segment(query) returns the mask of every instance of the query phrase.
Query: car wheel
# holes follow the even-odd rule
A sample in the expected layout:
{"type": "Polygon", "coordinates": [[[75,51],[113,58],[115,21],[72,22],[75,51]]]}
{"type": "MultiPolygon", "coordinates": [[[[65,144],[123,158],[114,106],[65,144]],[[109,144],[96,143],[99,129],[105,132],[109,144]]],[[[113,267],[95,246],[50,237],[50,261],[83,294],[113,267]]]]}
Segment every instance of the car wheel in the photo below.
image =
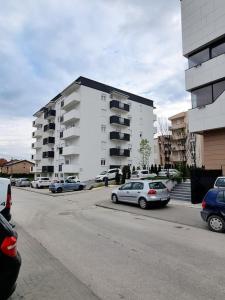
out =
{"type": "Polygon", "coordinates": [[[60,187],[61,188],[57,188],[57,193],[62,193],[62,188],[60,187]]]}
{"type": "Polygon", "coordinates": [[[161,207],[164,207],[168,204],[170,200],[166,200],[166,201],[161,202],[161,207]]]}
{"type": "Polygon", "coordinates": [[[37,183],[36,186],[37,190],[39,187],[37,183]]]}
{"type": "Polygon", "coordinates": [[[224,232],[225,230],[225,222],[222,217],[221,217],[217,215],[213,215],[209,217],[207,222],[208,224],[208,226],[211,231],[218,232],[224,232]]]}
{"type": "Polygon", "coordinates": [[[55,193],[55,190],[50,191],[53,193],[55,193]]]}
{"type": "Polygon", "coordinates": [[[140,198],[139,203],[140,208],[143,209],[147,209],[148,208],[148,204],[146,200],[144,198],[140,198]]]}
{"type": "Polygon", "coordinates": [[[118,203],[118,198],[116,194],[113,194],[111,197],[112,202],[114,203],[118,203]]]}
{"type": "Polygon", "coordinates": [[[79,187],[80,192],[82,189],[83,191],[83,186],[81,184],[79,187]]]}

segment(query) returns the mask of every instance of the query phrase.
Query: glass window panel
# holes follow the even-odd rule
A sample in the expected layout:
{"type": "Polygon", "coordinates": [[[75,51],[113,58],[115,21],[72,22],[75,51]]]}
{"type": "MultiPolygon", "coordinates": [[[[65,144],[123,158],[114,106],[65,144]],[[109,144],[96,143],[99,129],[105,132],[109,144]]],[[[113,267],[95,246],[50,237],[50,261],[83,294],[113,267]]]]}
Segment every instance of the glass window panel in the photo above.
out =
{"type": "Polygon", "coordinates": [[[205,49],[193,55],[188,58],[189,64],[189,68],[191,68],[200,64],[210,59],[209,48],[205,49]]]}
{"type": "Polygon", "coordinates": [[[225,54],[225,42],[221,44],[212,48],[211,52],[212,58],[213,58],[222,54],[225,54]]]}
{"type": "Polygon", "coordinates": [[[221,191],[217,194],[217,201],[220,202],[224,202],[224,193],[225,192],[221,191]]]}
{"type": "Polygon", "coordinates": [[[213,100],[215,101],[225,90],[225,80],[214,84],[213,85],[213,100]]]}
{"type": "Polygon", "coordinates": [[[209,86],[192,91],[191,94],[192,104],[192,108],[200,107],[208,104],[212,103],[212,87],[211,85],[209,86]]]}

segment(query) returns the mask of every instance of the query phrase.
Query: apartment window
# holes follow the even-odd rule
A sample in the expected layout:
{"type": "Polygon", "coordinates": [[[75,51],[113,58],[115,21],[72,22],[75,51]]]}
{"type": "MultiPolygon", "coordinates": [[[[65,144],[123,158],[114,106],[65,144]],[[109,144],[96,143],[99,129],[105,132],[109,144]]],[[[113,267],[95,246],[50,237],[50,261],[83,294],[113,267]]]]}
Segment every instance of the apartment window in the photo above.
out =
{"type": "Polygon", "coordinates": [[[106,101],[106,95],[102,94],[101,96],[101,100],[104,101],[106,101]]]}
{"type": "Polygon", "coordinates": [[[215,101],[225,90],[225,80],[221,81],[217,83],[213,84],[213,100],[215,101]]]}
{"type": "Polygon", "coordinates": [[[55,173],[55,177],[58,177],[58,173],[55,173]]]}
{"type": "Polygon", "coordinates": [[[58,169],[60,173],[62,170],[62,165],[59,165],[58,169]]]}
{"type": "Polygon", "coordinates": [[[62,100],[61,103],[61,107],[64,107],[64,100],[62,100]]]}
{"type": "Polygon", "coordinates": [[[101,166],[105,166],[106,161],[104,160],[106,159],[101,159],[101,166]]]}
{"type": "Polygon", "coordinates": [[[60,122],[63,122],[64,118],[63,116],[60,116],[60,122]]]}
{"type": "Polygon", "coordinates": [[[189,68],[191,68],[200,64],[210,59],[210,51],[208,47],[207,49],[205,49],[193,55],[189,56],[188,60],[189,64],[189,68]]]}
{"type": "Polygon", "coordinates": [[[101,125],[101,132],[106,132],[106,125],[101,125]]]}
{"type": "Polygon", "coordinates": [[[221,44],[214,47],[212,47],[211,54],[212,58],[213,58],[220,55],[225,53],[225,42],[221,43],[221,44]]]}
{"type": "Polygon", "coordinates": [[[60,138],[63,138],[63,132],[61,130],[60,134],[60,138]]]}
{"type": "Polygon", "coordinates": [[[59,154],[63,154],[63,148],[61,146],[59,149],[59,154]]]}

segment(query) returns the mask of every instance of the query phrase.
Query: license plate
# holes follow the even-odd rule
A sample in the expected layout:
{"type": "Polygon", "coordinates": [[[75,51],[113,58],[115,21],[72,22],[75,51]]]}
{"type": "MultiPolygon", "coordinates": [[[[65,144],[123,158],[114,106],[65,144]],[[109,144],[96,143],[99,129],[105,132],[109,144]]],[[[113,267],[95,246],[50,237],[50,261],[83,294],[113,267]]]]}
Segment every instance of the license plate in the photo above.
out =
{"type": "Polygon", "coordinates": [[[168,199],[166,198],[161,198],[161,201],[166,201],[168,199]]]}

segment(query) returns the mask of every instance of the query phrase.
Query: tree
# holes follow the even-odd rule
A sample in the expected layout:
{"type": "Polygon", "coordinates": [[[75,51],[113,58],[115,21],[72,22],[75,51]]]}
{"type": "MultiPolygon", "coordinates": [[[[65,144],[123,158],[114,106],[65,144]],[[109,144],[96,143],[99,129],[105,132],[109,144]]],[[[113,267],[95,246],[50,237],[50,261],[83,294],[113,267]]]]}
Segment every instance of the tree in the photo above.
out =
{"type": "Polygon", "coordinates": [[[149,160],[151,153],[151,147],[148,140],[146,139],[142,139],[140,143],[140,147],[139,149],[141,156],[141,162],[140,162],[143,168],[149,166],[149,160]]]}
{"type": "Polygon", "coordinates": [[[166,118],[158,117],[157,120],[158,137],[159,151],[160,163],[161,165],[170,164],[171,162],[171,153],[172,147],[171,143],[172,138],[170,129],[168,121],[166,118]]]}

